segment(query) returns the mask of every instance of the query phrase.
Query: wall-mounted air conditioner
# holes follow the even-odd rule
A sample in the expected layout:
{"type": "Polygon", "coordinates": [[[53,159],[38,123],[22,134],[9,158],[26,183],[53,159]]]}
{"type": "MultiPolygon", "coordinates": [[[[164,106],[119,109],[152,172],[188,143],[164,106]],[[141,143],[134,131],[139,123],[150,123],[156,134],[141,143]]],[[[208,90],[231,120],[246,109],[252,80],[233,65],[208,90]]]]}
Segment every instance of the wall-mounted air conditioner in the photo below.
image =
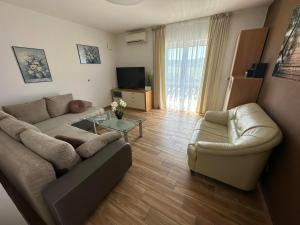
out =
{"type": "Polygon", "coordinates": [[[146,31],[137,31],[139,32],[134,32],[128,33],[125,37],[126,44],[127,43],[141,43],[146,42],[147,38],[147,34],[146,31]]]}

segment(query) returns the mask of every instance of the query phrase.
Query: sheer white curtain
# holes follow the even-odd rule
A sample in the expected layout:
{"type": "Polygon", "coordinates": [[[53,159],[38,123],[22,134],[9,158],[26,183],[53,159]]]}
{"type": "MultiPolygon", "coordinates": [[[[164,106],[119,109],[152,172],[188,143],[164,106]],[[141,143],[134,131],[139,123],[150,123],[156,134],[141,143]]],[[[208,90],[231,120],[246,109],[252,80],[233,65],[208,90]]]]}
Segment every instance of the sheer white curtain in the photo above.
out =
{"type": "Polygon", "coordinates": [[[208,39],[209,18],[202,18],[195,20],[171,24],[166,26],[165,49],[165,75],[166,97],[166,108],[170,110],[192,112],[196,112],[199,95],[202,88],[206,51],[208,39]]]}

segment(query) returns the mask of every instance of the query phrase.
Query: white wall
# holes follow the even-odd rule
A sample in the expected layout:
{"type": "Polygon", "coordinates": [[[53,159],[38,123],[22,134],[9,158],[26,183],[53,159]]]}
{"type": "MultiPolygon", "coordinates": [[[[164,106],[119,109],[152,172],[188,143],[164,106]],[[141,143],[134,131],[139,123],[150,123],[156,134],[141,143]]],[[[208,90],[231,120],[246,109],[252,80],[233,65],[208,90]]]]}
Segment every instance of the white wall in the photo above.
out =
{"type": "MultiPolygon", "coordinates": [[[[227,78],[230,76],[231,69],[237,38],[240,31],[245,29],[249,29],[261,27],[264,25],[265,18],[267,13],[268,7],[259,7],[261,8],[256,8],[244,10],[233,12],[231,19],[229,33],[228,41],[226,51],[223,63],[221,86],[220,87],[220,92],[218,100],[219,109],[223,109],[223,104],[228,82],[227,78]]],[[[117,36],[116,48],[116,52],[117,66],[144,66],[147,68],[153,68],[153,45],[152,34],[151,30],[148,30],[148,34],[149,40],[146,44],[136,44],[130,45],[126,44],[124,38],[126,34],[121,34],[117,36]]]]}
{"type": "Polygon", "coordinates": [[[224,63],[222,71],[223,74],[221,84],[218,104],[220,109],[224,108],[223,107],[224,99],[228,83],[228,79],[230,75],[231,71],[232,64],[235,51],[236,43],[239,34],[241,30],[251,29],[256,28],[263,27],[267,12],[268,7],[259,7],[261,8],[256,8],[245,10],[233,12],[230,23],[229,33],[226,51],[223,63],[224,63]]]}
{"type": "Polygon", "coordinates": [[[127,44],[125,40],[126,33],[121,34],[117,36],[116,43],[116,62],[117,66],[122,67],[134,67],[141,66],[145,67],[149,72],[149,70],[153,71],[153,38],[152,31],[151,29],[147,29],[147,42],[145,43],[135,43],[127,44]]]}
{"type": "MultiPolygon", "coordinates": [[[[98,105],[105,106],[109,104],[110,100],[110,89],[116,86],[115,66],[145,66],[147,70],[153,70],[153,42],[151,29],[147,30],[148,43],[140,44],[126,44],[124,39],[126,34],[119,34],[115,40],[114,35],[108,33],[60,19],[35,12],[0,2],[0,105],[12,104],[37,99],[43,96],[73,92],[75,98],[89,100],[98,105]],[[22,77],[12,50],[10,46],[20,46],[45,49],[45,51],[52,76],[53,82],[29,84],[25,84],[22,77]],[[76,47],[77,43],[99,46],[102,64],[98,65],[86,65],[80,64],[76,47]],[[112,47],[112,51],[106,48],[108,42],[112,47]]],[[[224,61],[222,83],[220,88],[219,107],[222,108],[227,85],[227,78],[229,77],[232,63],[237,36],[241,30],[262,27],[264,22],[267,11],[267,7],[258,8],[234,12],[231,19],[228,43],[224,61]]]]}
{"type": "Polygon", "coordinates": [[[0,106],[8,104],[12,104],[19,103],[36,99],[49,95],[69,93],[73,93],[75,98],[93,101],[95,105],[106,106],[111,101],[110,96],[110,89],[116,86],[115,65],[114,50],[115,52],[114,39],[115,37],[111,34],[46,15],[0,2],[0,106]],[[18,46],[44,49],[52,76],[54,82],[49,82],[29,84],[25,84],[21,74],[11,46],[18,46]],[[76,46],[76,44],[84,44],[98,46],[102,63],[100,65],[84,64],[80,64],[76,46]],[[112,46],[112,51],[106,48],[108,43],[112,46]]]}

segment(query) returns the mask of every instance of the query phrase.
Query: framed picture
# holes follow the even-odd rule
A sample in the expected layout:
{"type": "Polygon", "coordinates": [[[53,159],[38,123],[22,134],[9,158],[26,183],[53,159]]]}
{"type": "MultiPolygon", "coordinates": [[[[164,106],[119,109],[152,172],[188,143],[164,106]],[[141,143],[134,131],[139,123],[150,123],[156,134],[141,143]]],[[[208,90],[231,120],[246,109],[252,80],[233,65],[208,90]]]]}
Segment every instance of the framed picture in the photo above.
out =
{"type": "Polygon", "coordinates": [[[90,46],[86,45],[77,44],[77,46],[80,62],[82,64],[101,64],[100,55],[99,56],[99,51],[98,47],[94,46],[90,46]]]}
{"type": "Polygon", "coordinates": [[[285,78],[297,81],[300,81],[300,6],[297,6],[294,10],[286,33],[284,38],[278,58],[273,72],[273,76],[285,78]]]}
{"type": "Polygon", "coordinates": [[[22,75],[25,83],[51,82],[52,80],[51,74],[50,71],[44,50],[42,49],[20,47],[12,46],[13,50],[20,69],[22,75]]]}

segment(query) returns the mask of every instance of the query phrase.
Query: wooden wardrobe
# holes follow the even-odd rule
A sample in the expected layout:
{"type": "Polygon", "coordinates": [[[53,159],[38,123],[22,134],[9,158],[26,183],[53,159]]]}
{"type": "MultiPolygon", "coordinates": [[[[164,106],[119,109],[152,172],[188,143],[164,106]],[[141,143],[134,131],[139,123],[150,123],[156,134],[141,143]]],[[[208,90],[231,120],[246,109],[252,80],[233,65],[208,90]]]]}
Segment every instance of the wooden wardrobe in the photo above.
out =
{"type": "Polygon", "coordinates": [[[240,105],[252,102],[256,102],[260,89],[262,84],[263,78],[247,78],[245,75],[246,71],[255,63],[259,63],[260,61],[266,39],[267,38],[268,28],[264,27],[260,28],[241,31],[238,37],[231,72],[231,76],[230,76],[223,109],[226,110],[234,107],[240,105]]]}

